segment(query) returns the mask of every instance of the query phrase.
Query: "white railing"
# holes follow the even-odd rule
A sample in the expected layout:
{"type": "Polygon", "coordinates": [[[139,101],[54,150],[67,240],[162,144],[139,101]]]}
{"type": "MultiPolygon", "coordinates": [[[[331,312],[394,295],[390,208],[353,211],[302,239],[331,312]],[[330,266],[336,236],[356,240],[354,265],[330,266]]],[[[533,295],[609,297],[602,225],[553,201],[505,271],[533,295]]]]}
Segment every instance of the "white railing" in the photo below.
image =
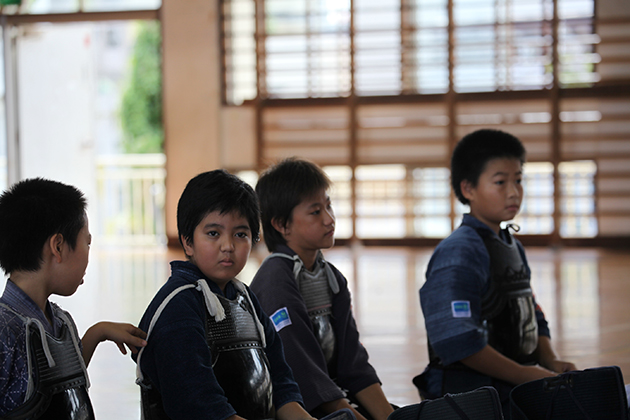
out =
{"type": "Polygon", "coordinates": [[[103,243],[118,244],[162,244],[166,243],[164,206],[165,202],[165,154],[122,154],[120,155],[103,155],[97,157],[97,182],[99,234],[103,243]]]}

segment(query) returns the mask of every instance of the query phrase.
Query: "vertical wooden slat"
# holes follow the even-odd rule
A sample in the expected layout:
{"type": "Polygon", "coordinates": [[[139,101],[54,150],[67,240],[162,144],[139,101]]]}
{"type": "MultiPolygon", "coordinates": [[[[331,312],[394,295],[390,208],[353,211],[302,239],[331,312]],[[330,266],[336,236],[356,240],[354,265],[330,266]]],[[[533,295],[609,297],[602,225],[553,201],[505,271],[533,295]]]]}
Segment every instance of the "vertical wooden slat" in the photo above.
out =
{"type": "MultiPolygon", "coordinates": [[[[448,132],[449,156],[451,155],[457,141],[457,130],[456,97],[454,85],[455,55],[454,51],[455,47],[454,0],[448,0],[448,61],[449,83],[448,91],[446,95],[447,109],[449,119],[448,132]]],[[[451,222],[451,228],[455,229],[456,218],[455,207],[457,198],[451,188],[451,210],[450,214],[451,222]]],[[[445,162],[446,167],[450,167],[449,161],[445,162]]]]}
{"type": "MultiPolygon", "coordinates": [[[[221,0],[217,2],[218,6],[219,29],[219,45],[221,57],[222,72],[221,76],[220,89],[222,104],[227,104],[227,79],[228,75],[227,60],[226,35],[227,30],[224,6],[226,3],[230,3],[230,12],[232,12],[232,0],[221,0]]],[[[232,35],[229,39],[233,39],[232,35]]]]}
{"type": "Polygon", "coordinates": [[[350,75],[351,79],[350,94],[348,99],[349,115],[349,143],[350,153],[349,151],[350,160],[349,164],[351,169],[351,193],[350,204],[351,202],[352,241],[356,240],[357,212],[356,213],[357,203],[357,189],[356,170],[358,159],[358,146],[357,142],[358,136],[357,132],[358,128],[357,113],[356,86],[356,66],[355,57],[356,53],[355,34],[355,0],[350,0],[350,75]]]}
{"type": "Polygon", "coordinates": [[[495,46],[494,47],[494,85],[495,91],[499,86],[501,65],[500,60],[501,42],[501,38],[499,34],[501,26],[499,22],[498,10],[499,0],[495,0],[494,5],[494,37],[495,46]]]}
{"type": "Polygon", "coordinates": [[[553,0],[552,37],[553,41],[552,48],[552,72],[553,76],[552,87],[550,90],[551,112],[551,142],[552,152],[551,161],[553,165],[554,199],[554,207],[553,214],[554,228],[551,235],[551,244],[558,244],[560,241],[560,234],[561,212],[560,208],[561,202],[561,187],[559,167],[560,161],[560,142],[561,138],[560,123],[560,84],[558,78],[560,73],[559,68],[559,53],[558,49],[559,45],[558,36],[559,19],[558,12],[558,0],[553,0]]]}
{"type": "Polygon", "coordinates": [[[262,79],[265,56],[264,51],[264,0],[254,0],[255,4],[255,38],[256,60],[256,79],[257,93],[254,101],[255,113],[256,141],[257,171],[260,172],[264,169],[264,136],[263,113],[263,105],[262,101],[264,96],[262,79]]]}
{"type": "Polygon", "coordinates": [[[311,0],[304,0],[306,4],[306,8],[304,16],[306,32],[306,54],[307,60],[306,64],[307,84],[306,91],[307,97],[313,97],[314,95],[315,87],[313,81],[313,70],[314,55],[312,43],[312,39],[313,31],[311,25],[311,17],[312,11],[311,7],[312,3],[311,0]]]}
{"type": "Polygon", "coordinates": [[[400,74],[401,92],[402,94],[406,93],[405,83],[409,76],[406,72],[405,66],[406,50],[405,46],[406,42],[406,26],[405,22],[406,16],[405,0],[400,0],[400,19],[399,23],[400,37],[400,67],[401,69],[400,74]]]}

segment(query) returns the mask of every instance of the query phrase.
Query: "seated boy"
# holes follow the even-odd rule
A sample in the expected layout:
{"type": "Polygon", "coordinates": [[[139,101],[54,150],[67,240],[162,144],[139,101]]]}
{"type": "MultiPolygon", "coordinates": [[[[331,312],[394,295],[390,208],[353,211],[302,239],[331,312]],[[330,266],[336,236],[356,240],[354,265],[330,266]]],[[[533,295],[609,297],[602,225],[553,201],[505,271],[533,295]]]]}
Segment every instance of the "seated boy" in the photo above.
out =
{"type": "Polygon", "coordinates": [[[268,318],[263,312],[256,298],[245,285],[235,278],[245,266],[253,245],[259,239],[259,208],[254,190],[240,179],[222,170],[216,170],[198,175],[189,181],[179,200],[177,211],[177,231],[188,261],[171,261],[171,276],[149,305],[140,323],[141,328],[147,328],[149,344],[137,355],[138,381],[141,387],[143,418],[148,420],[159,419],[249,419],[312,420],[311,416],[301,407],[302,400],[299,389],[285,360],[281,342],[268,318]]]}
{"type": "Polygon", "coordinates": [[[523,246],[507,229],[501,229],[500,223],[514,219],[519,210],[523,196],[522,167],[525,161],[525,150],[518,138],[500,131],[483,129],[465,136],[454,149],[451,164],[451,183],[457,197],[462,203],[470,205],[470,213],[464,215],[461,226],[437,246],[428,265],[425,283],[419,291],[428,337],[430,363],[425,372],[413,380],[424,398],[440,397],[447,393],[465,392],[486,385],[494,386],[498,390],[504,405],[504,416],[509,417],[509,411],[506,407],[510,390],[514,385],[576,369],[575,365],[559,360],[551,346],[548,326],[542,311],[536,304],[530,284],[530,272],[523,246]]]}
{"type": "Polygon", "coordinates": [[[334,245],[335,218],[327,192],[331,183],[325,173],[316,165],[308,161],[290,158],[267,170],[259,179],[256,188],[260,203],[265,244],[272,254],[264,261],[251,283],[251,287],[258,297],[264,310],[268,313],[282,339],[288,362],[300,387],[306,409],[315,416],[329,413],[340,408],[350,408],[347,397],[360,408],[353,413],[358,419],[371,418],[377,420],[385,420],[393,410],[383,393],[378,376],[368,361],[367,351],[359,341],[359,335],[351,309],[351,298],[346,279],[338,270],[324,259],[321,251],[334,245]]]}
{"type": "Polygon", "coordinates": [[[87,390],[89,383],[86,369],[97,345],[104,340],[114,341],[125,355],[125,344],[135,353],[136,348],[146,345],[144,332],[130,324],[100,322],[89,328],[80,341],[71,315],[47,299],[53,294],[71,296],[82,283],[87,265],[91,239],[86,212],[86,202],[82,193],[74,187],[54,181],[37,178],[19,182],[0,195],[0,265],[9,278],[0,301],[0,412],[1,418],[94,419],[94,414],[87,390]]]}

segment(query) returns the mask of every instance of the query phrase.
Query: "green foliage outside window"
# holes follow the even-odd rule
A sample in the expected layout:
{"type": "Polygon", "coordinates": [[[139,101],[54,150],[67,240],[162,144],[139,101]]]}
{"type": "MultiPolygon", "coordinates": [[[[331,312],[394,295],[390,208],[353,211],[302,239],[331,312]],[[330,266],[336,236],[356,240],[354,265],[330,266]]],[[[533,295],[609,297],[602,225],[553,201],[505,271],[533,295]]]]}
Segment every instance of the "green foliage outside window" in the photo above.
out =
{"type": "Polygon", "coordinates": [[[161,45],[161,39],[160,26],[158,22],[151,21],[139,23],[139,29],[131,63],[131,74],[129,83],[122,98],[121,111],[121,120],[123,132],[123,149],[125,153],[161,153],[163,149],[162,102],[161,45]]]}

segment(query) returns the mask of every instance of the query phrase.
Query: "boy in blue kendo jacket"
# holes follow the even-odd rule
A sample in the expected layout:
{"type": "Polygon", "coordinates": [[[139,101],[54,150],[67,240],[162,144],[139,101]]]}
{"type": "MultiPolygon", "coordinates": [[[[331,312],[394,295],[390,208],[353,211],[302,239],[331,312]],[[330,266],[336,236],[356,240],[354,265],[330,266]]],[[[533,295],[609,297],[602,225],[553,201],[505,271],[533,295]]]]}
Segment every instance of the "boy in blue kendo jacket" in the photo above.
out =
{"type": "Polygon", "coordinates": [[[494,386],[498,391],[502,401],[505,416],[509,417],[509,392],[515,385],[577,369],[575,365],[558,359],[551,345],[549,329],[543,313],[535,301],[530,282],[530,271],[523,246],[507,229],[501,229],[501,223],[512,220],[519,211],[523,196],[522,169],[527,153],[518,138],[502,131],[482,129],[465,136],[454,149],[451,162],[451,184],[459,201],[470,206],[470,213],[464,215],[461,225],[435,249],[427,268],[426,281],[420,290],[420,298],[427,331],[430,363],[423,373],[413,379],[423,398],[437,398],[445,394],[469,391],[482,386],[494,386]]]}
{"type": "Polygon", "coordinates": [[[71,296],[82,283],[88,261],[91,239],[86,212],[86,201],[81,191],[72,186],[41,178],[35,178],[18,182],[0,196],[0,265],[9,278],[0,301],[0,417],[4,419],[57,419],[90,420],[95,418],[88,392],[89,382],[86,369],[98,343],[107,340],[114,341],[125,355],[125,344],[134,352],[146,344],[146,334],[131,324],[106,322],[99,322],[88,329],[80,340],[76,326],[70,314],[48,300],[51,294],[71,296]]]}
{"type": "Polygon", "coordinates": [[[281,341],[254,294],[236,278],[246,263],[253,245],[259,238],[259,206],[253,189],[243,181],[222,169],[199,174],[189,181],[178,202],[177,213],[178,232],[187,260],[171,262],[171,276],[150,303],[140,323],[141,328],[147,328],[148,344],[137,356],[137,374],[141,392],[143,418],[147,420],[164,419],[258,420],[275,418],[279,420],[314,420],[303,408],[299,389],[285,360],[281,341]]]}
{"type": "Polygon", "coordinates": [[[307,411],[316,416],[325,415],[341,408],[352,409],[357,419],[385,420],[394,409],[384,395],[379,378],[368,360],[368,353],[360,341],[359,334],[352,312],[352,303],[346,277],[324,258],[321,251],[334,245],[335,218],[328,192],[331,182],[321,168],[309,161],[296,158],[288,158],[271,167],[262,174],[256,186],[256,191],[260,200],[264,239],[271,254],[262,264],[250,285],[258,297],[265,312],[269,314],[283,342],[289,364],[299,385],[307,411]]]}

